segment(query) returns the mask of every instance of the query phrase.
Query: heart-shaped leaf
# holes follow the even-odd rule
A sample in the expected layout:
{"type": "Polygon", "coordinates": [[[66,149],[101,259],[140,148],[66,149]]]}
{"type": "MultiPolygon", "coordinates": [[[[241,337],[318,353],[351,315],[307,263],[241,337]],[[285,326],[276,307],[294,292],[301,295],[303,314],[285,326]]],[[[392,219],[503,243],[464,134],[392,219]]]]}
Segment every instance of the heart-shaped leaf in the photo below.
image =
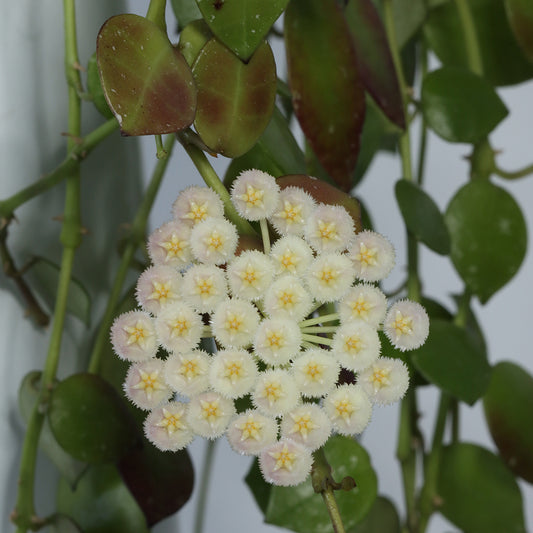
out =
{"type": "Polygon", "coordinates": [[[132,417],[123,400],[110,384],[97,375],[87,373],[73,374],[57,385],[53,391],[48,411],[48,419],[53,433],[57,441],[70,455],[85,462],[98,463],[114,461],[121,457],[134,445],[138,442],[139,436],[132,417]]]}
{"type": "Polygon", "coordinates": [[[474,444],[464,443],[456,443],[443,449],[439,471],[438,490],[439,499],[442,503],[439,510],[447,519],[466,533],[526,533],[524,522],[521,493],[513,474],[508,470],[499,457],[489,451],[474,444]]]}
{"type": "Polygon", "coordinates": [[[193,67],[194,76],[198,90],[198,106],[195,121],[195,127],[203,142],[212,150],[232,158],[244,154],[252,147],[268,125],[274,108],[277,78],[274,58],[270,46],[265,42],[259,47],[250,59],[248,63],[244,63],[214,37],[202,49],[193,67]]]}
{"type": "Polygon", "coordinates": [[[529,482],[533,484],[533,426],[531,422],[533,399],[533,377],[519,366],[511,362],[500,362],[493,369],[491,381],[487,392],[483,399],[485,415],[491,434],[501,456],[512,471],[529,482]]]}
{"type": "Polygon", "coordinates": [[[354,41],[359,71],[362,83],[388,118],[400,128],[405,129],[405,118],[401,93],[385,29],[378,12],[371,0],[350,0],[345,8],[345,15],[354,41]]]}
{"type": "Polygon", "coordinates": [[[425,75],[422,88],[422,111],[429,127],[444,139],[453,142],[474,143],[483,139],[508,115],[507,109],[491,85],[483,78],[465,69],[453,67],[445,67],[425,75]]]}
{"type": "Polygon", "coordinates": [[[237,1],[231,0],[197,0],[197,4],[205,20],[215,35],[229,48],[243,60],[247,60],[259,46],[267,35],[274,23],[286,7],[288,0],[241,0],[237,1]]]}
{"type": "Polygon", "coordinates": [[[285,14],[285,34],[289,82],[291,89],[294,111],[305,134],[319,161],[338,186],[347,192],[351,187],[351,176],[356,163],[364,120],[365,106],[364,92],[357,66],[357,58],[351,34],[341,8],[335,0],[291,0],[285,14]]]}
{"type": "Polygon", "coordinates": [[[119,123],[124,135],[139,135],[172,133],[188,127],[194,120],[196,105],[196,91],[191,71],[185,60],[178,50],[173,48],[165,33],[154,23],[142,17],[130,13],[113,17],[107,20],[100,30],[97,40],[97,60],[103,90],[108,103],[119,123]]]}
{"type": "Polygon", "coordinates": [[[479,298],[482,303],[486,303],[491,296],[508,282],[517,272],[525,256],[527,241],[527,231],[525,221],[519,206],[514,199],[507,191],[484,180],[474,180],[461,188],[452,199],[445,214],[445,218],[451,237],[451,258],[457,271],[468,286],[479,298]]]}
{"type": "Polygon", "coordinates": [[[505,6],[510,26],[517,41],[528,59],[533,63],[533,3],[529,0],[505,0],[505,6]]]}
{"type": "Polygon", "coordinates": [[[205,45],[213,36],[211,31],[203,19],[190,22],[181,32],[178,47],[189,66],[192,67],[201,50],[205,45]]]}

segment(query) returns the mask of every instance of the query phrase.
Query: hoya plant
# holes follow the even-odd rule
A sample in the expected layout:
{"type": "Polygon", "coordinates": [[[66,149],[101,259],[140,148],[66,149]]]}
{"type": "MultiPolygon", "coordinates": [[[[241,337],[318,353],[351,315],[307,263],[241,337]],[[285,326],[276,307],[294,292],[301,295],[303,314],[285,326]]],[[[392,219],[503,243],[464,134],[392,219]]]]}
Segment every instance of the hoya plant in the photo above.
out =
{"type": "MultiPolygon", "coordinates": [[[[144,532],[181,510],[191,496],[196,475],[187,449],[194,439],[205,439],[207,452],[199,485],[196,533],[202,530],[213,448],[221,438],[250,465],[245,482],[267,523],[297,532],[424,533],[438,512],[460,531],[502,533],[527,531],[520,482],[533,483],[533,376],[511,359],[492,361],[472,304],[486,305],[516,275],[526,255],[527,235],[525,218],[506,181],[533,175],[533,165],[517,170],[502,169],[489,135],[509,115],[497,89],[533,79],[533,4],[522,0],[171,0],[172,18],[164,0],[147,1],[145,17],[125,12],[108,18],[94,37],[94,53],[87,65],[79,64],[75,0],[64,0],[65,71],[68,88],[67,157],[37,181],[0,201],[0,250],[4,269],[26,310],[26,320],[50,329],[44,360],[21,381],[19,395],[20,413],[26,424],[12,521],[17,533],[47,529],[57,533],[144,532]],[[81,277],[72,275],[86,234],[81,214],[91,198],[81,192],[81,180],[99,181],[111,158],[92,151],[119,130],[123,137],[153,136],[153,172],[140,199],[122,193],[115,199],[137,211],[119,233],[106,210],[101,212],[101,225],[116,242],[116,260],[105,271],[113,280],[102,305],[93,305],[89,288],[101,274],[95,238],[81,277]],[[52,188],[66,189],[61,225],[47,256],[18,257],[8,237],[20,207],[52,188]],[[359,193],[374,157],[381,152],[394,153],[400,168],[393,192],[407,235],[405,252],[373,228],[373,207],[359,193]],[[398,403],[398,433],[382,436],[388,441],[395,439],[404,503],[400,507],[379,493],[376,472],[361,438],[377,410],[398,403]],[[430,131],[445,141],[469,146],[469,171],[443,211],[424,186],[430,131]],[[168,220],[154,229],[147,223],[163,179],[176,179],[166,169],[178,143],[205,184],[199,187],[180,175],[181,192],[167,201],[168,220]],[[422,282],[419,254],[425,247],[452,264],[463,288],[453,308],[437,299],[435,288],[422,282]],[[49,457],[59,474],[55,510],[45,514],[36,502],[36,460],[41,452],[49,457]],[[480,402],[496,452],[463,439],[459,423],[461,411],[480,402]],[[439,391],[432,435],[420,428],[421,396],[429,389],[439,391]],[[67,354],[63,342],[75,320],[84,340],[67,354]],[[102,115],[100,126],[88,131],[81,110],[93,105],[102,115]],[[401,285],[392,291],[384,282],[394,268],[406,272],[401,285]],[[75,360],[76,371],[65,371],[59,359],[75,360]],[[213,157],[226,161],[222,174],[214,170],[213,157]],[[92,176],[80,171],[92,161],[92,176]]],[[[497,309],[503,319],[513,310],[497,309]]]]}

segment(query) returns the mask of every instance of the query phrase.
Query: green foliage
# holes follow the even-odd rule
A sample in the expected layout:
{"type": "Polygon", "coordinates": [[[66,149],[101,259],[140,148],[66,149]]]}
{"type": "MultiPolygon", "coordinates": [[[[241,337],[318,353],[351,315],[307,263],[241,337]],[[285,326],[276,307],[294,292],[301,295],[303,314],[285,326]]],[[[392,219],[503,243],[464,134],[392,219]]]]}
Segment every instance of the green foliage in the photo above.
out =
{"type": "Polygon", "coordinates": [[[348,533],[400,533],[400,518],[394,504],[388,499],[382,496],[378,496],[374,502],[367,515],[352,529],[348,530],[348,533]]]}
{"type": "Polygon", "coordinates": [[[96,52],[90,56],[87,68],[87,88],[95,106],[102,115],[108,119],[114,116],[107,103],[102,87],[99,74],[96,56],[96,52]]]}
{"type": "Polygon", "coordinates": [[[505,7],[511,29],[516,39],[522,50],[531,63],[533,60],[533,4],[528,0],[505,0],[505,7]]]}

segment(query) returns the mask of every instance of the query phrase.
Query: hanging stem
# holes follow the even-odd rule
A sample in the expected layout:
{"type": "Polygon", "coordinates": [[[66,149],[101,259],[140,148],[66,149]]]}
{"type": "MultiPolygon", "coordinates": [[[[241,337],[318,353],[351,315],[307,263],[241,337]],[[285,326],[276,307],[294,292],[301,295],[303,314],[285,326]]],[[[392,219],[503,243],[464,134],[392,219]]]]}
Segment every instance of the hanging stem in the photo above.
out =
{"type": "Polygon", "coordinates": [[[483,66],[481,54],[471,11],[467,0],[455,0],[463,33],[465,39],[467,60],[470,68],[473,72],[481,76],[483,72],[483,66]]]}
{"type": "Polygon", "coordinates": [[[339,313],[329,313],[331,314],[322,315],[305,320],[299,323],[300,328],[305,328],[314,325],[324,323],[331,322],[339,319],[340,316],[339,313]]]}
{"type": "Polygon", "coordinates": [[[510,180],[518,179],[533,174],[533,164],[522,169],[515,171],[506,171],[498,167],[494,168],[494,173],[503,178],[510,180]]]}
{"type": "Polygon", "coordinates": [[[211,477],[216,440],[208,440],[206,444],[203,462],[202,475],[200,483],[197,506],[196,509],[195,518],[194,533],[202,533],[203,531],[205,512],[207,501],[210,477],[211,477]]]}

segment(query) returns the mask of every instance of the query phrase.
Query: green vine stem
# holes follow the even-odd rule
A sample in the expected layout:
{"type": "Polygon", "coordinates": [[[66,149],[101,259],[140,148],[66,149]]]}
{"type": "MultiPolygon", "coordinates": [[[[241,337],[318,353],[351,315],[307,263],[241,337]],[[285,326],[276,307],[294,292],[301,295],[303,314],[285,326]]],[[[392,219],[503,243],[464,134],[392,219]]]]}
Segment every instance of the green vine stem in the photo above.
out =
{"type": "Polygon", "coordinates": [[[215,447],[217,440],[207,440],[205,447],[202,470],[202,474],[200,482],[198,498],[195,514],[194,533],[203,533],[205,512],[206,509],[208,492],[214,456],[215,447]]]}
{"type": "Polygon", "coordinates": [[[150,0],[150,2],[146,16],[147,19],[153,22],[158,25],[160,29],[166,33],[167,28],[166,27],[165,13],[166,5],[166,0],[150,0]]]}
{"type": "Polygon", "coordinates": [[[495,174],[504,179],[513,180],[528,176],[533,174],[533,164],[522,169],[515,171],[506,171],[496,166],[493,170],[495,174]]]}
{"type": "Polygon", "coordinates": [[[109,338],[109,332],[129,269],[137,249],[144,239],[147,221],[154,201],[168,165],[175,142],[175,138],[173,134],[166,137],[163,148],[169,156],[164,159],[159,159],[155,167],[149,184],[141,204],[134,218],[127,243],[123,251],[120,262],[97,335],[89,361],[88,372],[95,373],[99,372],[104,349],[109,338]]]}
{"type": "Polygon", "coordinates": [[[467,0],[455,0],[465,40],[467,60],[470,68],[473,72],[482,76],[483,68],[482,58],[471,11],[467,0]]]}

